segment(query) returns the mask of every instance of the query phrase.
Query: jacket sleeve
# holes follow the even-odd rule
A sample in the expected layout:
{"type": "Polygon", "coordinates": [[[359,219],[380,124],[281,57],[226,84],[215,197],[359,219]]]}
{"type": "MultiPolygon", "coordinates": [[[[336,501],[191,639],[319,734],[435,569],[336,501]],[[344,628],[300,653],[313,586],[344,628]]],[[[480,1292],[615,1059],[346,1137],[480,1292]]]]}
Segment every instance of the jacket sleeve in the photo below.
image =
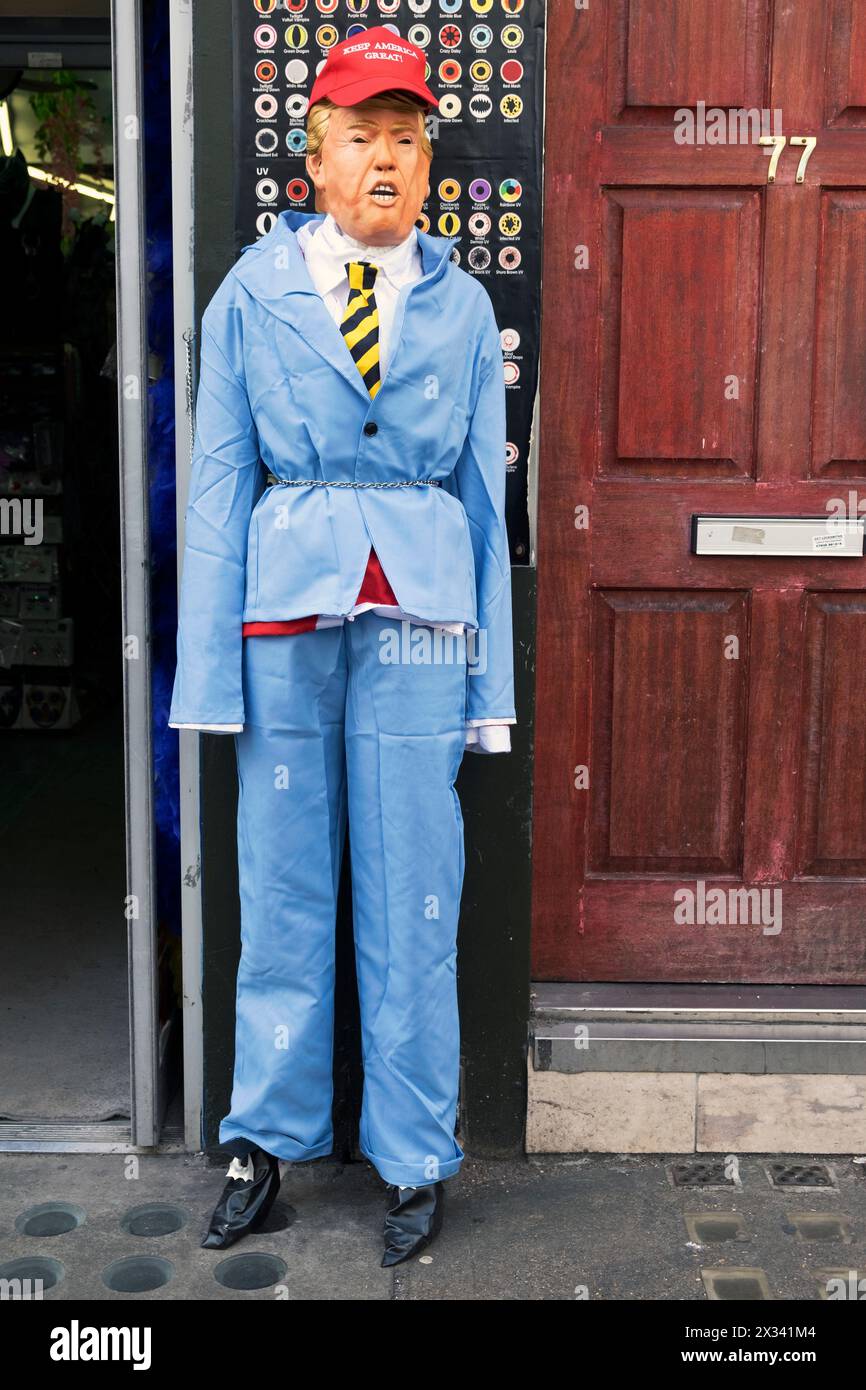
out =
{"type": "Polygon", "coordinates": [[[442,484],[461,501],[466,512],[474,560],[479,631],[471,644],[467,633],[467,720],[514,720],[515,716],[510,558],[505,519],[506,403],[500,336],[491,300],[484,291],[484,322],[479,344],[479,368],[477,392],[464,444],[453,473],[442,484]]]}
{"type": "Polygon", "coordinates": [[[176,672],[169,725],[243,725],[242,656],[242,621],[245,598],[248,531],[252,509],[264,486],[258,438],[244,377],[241,314],[229,276],[203,314],[199,379],[179,607],[176,672]]]}

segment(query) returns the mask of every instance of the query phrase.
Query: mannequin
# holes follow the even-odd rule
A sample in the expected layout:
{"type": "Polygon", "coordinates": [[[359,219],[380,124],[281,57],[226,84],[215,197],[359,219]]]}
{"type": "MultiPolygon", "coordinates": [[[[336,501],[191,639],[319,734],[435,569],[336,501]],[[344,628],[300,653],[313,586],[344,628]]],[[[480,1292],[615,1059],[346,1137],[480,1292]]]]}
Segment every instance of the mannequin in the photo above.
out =
{"type": "Polygon", "coordinates": [[[245,251],[206,310],[171,725],[235,735],[240,789],[238,818],[242,953],[238,976],[236,1055],[231,1110],[220,1125],[220,1141],[233,1158],[203,1245],[221,1249],[262,1225],[279,1189],[280,1161],[303,1161],[330,1153],[334,917],[344,830],[348,818],[364,1070],[360,1147],[389,1187],[382,1265],[388,1267],[422,1251],[441,1227],[445,1184],[465,1157],[454,1136],[459,1068],[455,940],[464,864],[462,817],[454,784],[463,751],[508,752],[508,725],[515,723],[509,555],[504,520],[505,410],[498,328],[484,288],[450,261],[450,243],[415,228],[429,187],[430,155],[422,109],[437,102],[425,84],[423,52],[382,26],[332,48],[310,96],[308,169],[325,214],[282,213],[274,230],[245,251]]]}

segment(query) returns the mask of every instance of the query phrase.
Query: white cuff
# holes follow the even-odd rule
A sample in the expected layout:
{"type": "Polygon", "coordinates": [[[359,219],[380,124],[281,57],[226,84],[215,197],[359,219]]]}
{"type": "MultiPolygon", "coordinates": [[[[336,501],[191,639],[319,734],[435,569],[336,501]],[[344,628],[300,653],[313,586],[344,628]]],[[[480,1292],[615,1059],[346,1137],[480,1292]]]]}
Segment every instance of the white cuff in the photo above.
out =
{"type": "Polygon", "coordinates": [[[517,721],[477,721],[467,722],[465,748],[478,753],[495,753],[511,751],[509,722],[517,721]]]}

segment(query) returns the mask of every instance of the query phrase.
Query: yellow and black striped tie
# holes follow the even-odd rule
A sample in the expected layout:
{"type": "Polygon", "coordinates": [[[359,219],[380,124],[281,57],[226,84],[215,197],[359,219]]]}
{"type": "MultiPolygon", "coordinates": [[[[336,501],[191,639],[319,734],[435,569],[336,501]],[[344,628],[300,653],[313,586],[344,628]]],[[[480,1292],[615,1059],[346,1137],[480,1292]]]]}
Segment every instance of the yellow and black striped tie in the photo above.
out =
{"type": "Polygon", "coordinates": [[[349,280],[349,297],[340,328],[371,397],[375,397],[380,387],[379,332],[379,318],[373,288],[379,267],[375,264],[361,261],[350,261],[345,264],[349,280]]]}

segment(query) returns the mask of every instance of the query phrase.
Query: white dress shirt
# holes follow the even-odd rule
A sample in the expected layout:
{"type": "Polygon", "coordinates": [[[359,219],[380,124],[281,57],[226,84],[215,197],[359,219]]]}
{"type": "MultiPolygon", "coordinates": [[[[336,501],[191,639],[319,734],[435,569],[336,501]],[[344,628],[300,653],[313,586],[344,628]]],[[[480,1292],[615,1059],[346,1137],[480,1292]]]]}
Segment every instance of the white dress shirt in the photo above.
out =
{"type": "MultiPolygon", "coordinates": [[[[423,264],[415,226],[401,242],[391,246],[377,246],[364,244],[344,232],[331,214],[327,212],[323,221],[314,228],[308,222],[297,231],[297,240],[311,278],[336,324],[341,323],[348,301],[350,288],[345,265],[347,260],[373,261],[379,268],[373,291],[378,313],[380,378],[384,380],[390,355],[394,319],[401,288],[423,277],[423,264]]],[[[467,720],[465,746],[475,752],[490,753],[510,751],[510,724],[517,723],[513,720],[467,720]]],[[[351,621],[361,612],[371,610],[378,615],[418,622],[422,621],[395,605],[380,605],[367,601],[355,605],[347,617],[351,621]]],[[[227,733],[241,732],[243,726],[180,724],[172,727],[227,733]]],[[[316,629],[343,624],[344,616],[325,614],[317,617],[316,629]]],[[[464,632],[464,623],[426,623],[457,635],[464,632]]]]}

